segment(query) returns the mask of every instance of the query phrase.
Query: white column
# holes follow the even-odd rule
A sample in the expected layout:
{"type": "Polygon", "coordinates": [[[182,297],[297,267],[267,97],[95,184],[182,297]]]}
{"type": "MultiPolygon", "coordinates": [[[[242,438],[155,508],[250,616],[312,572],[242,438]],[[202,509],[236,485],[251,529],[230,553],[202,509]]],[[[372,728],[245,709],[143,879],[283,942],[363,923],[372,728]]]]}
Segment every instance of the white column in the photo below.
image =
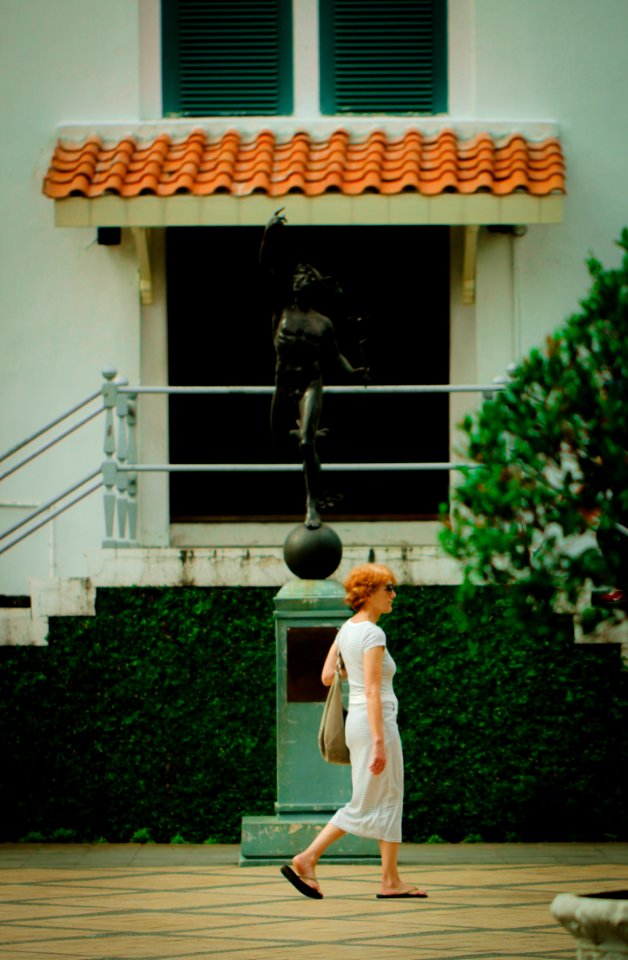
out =
{"type": "Polygon", "coordinates": [[[448,0],[448,114],[458,119],[473,119],[477,116],[476,99],[476,48],[475,0],[448,0]]]}
{"type": "MultiPolygon", "coordinates": [[[[450,246],[450,382],[454,384],[465,383],[472,384],[478,382],[476,347],[476,304],[463,304],[462,293],[464,227],[451,227],[450,232],[451,239],[450,246]]],[[[460,459],[454,455],[461,438],[457,428],[467,413],[476,409],[481,399],[476,393],[452,393],[450,397],[450,460],[460,459]]],[[[456,476],[455,471],[451,479],[455,482],[456,476]]]]}
{"type": "MultiPolygon", "coordinates": [[[[150,234],[150,253],[153,281],[153,304],[141,306],[141,329],[140,364],[142,385],[166,385],[168,381],[166,282],[165,263],[165,229],[151,229],[150,234]]],[[[138,476],[139,543],[143,546],[168,546],[170,521],[169,510],[169,478],[167,473],[145,473],[138,476]]],[[[140,463],[167,463],[169,459],[168,440],[168,401],[165,395],[139,395],[137,399],[137,438],[140,463]]]]}
{"type": "Polygon", "coordinates": [[[293,52],[294,62],[293,66],[294,84],[294,116],[302,118],[320,117],[319,79],[318,0],[293,0],[293,52]]]}
{"type": "Polygon", "coordinates": [[[140,120],[160,119],[162,115],[161,56],[161,33],[160,0],[139,0],[139,67],[140,71],[139,84],[140,120]]]}

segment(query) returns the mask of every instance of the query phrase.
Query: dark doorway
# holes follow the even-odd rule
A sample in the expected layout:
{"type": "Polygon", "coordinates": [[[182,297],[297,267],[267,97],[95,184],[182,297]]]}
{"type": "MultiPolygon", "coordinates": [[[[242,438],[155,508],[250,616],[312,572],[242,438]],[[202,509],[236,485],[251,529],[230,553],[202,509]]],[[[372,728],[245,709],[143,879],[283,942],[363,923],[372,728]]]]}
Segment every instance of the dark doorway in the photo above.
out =
{"type": "MultiPolygon", "coordinates": [[[[449,230],[443,227],[287,227],[294,256],[337,278],[345,292],[349,316],[369,318],[359,324],[351,320],[336,323],[340,348],[355,366],[367,360],[373,384],[446,384],[449,370],[449,230]],[[364,357],[359,354],[360,329],[368,333],[364,357]]],[[[272,385],[275,374],[270,315],[256,261],[264,228],[218,227],[214,228],[173,228],[166,231],[170,385],[272,385]]],[[[364,387],[351,396],[324,395],[322,423],[330,432],[319,444],[324,485],[336,503],[323,510],[323,519],[420,519],[434,517],[447,495],[447,472],[369,471],[325,472],[325,463],[445,461],[449,458],[448,395],[378,395],[364,387]]],[[[170,457],[172,463],[276,463],[269,430],[270,396],[185,396],[170,398],[170,457]]],[[[304,517],[304,486],[302,472],[246,472],[170,474],[171,521],[282,520],[297,522],[304,517]]],[[[300,462],[295,443],[293,462],[300,462]]]]}

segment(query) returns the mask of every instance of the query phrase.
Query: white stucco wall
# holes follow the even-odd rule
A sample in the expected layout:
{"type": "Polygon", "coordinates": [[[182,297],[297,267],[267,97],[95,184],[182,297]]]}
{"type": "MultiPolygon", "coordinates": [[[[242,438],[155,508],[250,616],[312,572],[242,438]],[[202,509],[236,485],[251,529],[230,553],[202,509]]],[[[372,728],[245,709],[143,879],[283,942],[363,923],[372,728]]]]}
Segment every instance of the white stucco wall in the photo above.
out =
{"type": "MultiPolygon", "coordinates": [[[[138,12],[136,0],[0,0],[0,130],[0,219],[0,320],[2,348],[0,352],[0,450],[5,450],[98,387],[103,365],[114,360],[130,377],[138,374],[139,316],[135,258],[128,242],[116,249],[96,245],[94,230],[60,230],[53,226],[53,203],[41,194],[43,176],[55,142],[58,123],[138,119],[138,12]]],[[[44,530],[0,558],[0,593],[25,593],[29,576],[45,576],[56,566],[59,575],[84,573],[84,551],[102,539],[102,502],[96,495],[55,523],[53,552],[47,548],[51,530],[44,530]]],[[[91,430],[62,458],[54,452],[0,487],[0,501],[41,502],[80,478],[101,461],[101,429],[91,430]]],[[[22,510],[0,508],[2,530],[22,514],[22,510]]]]}
{"type": "Polygon", "coordinates": [[[516,360],[563,322],[577,308],[589,285],[585,261],[591,251],[609,267],[618,264],[621,255],[614,243],[628,220],[626,197],[626,160],[628,153],[626,42],[628,35],[628,2],[622,0],[478,0],[474,3],[475,51],[475,109],[479,116],[512,120],[543,119],[557,122],[567,163],[567,198],[563,225],[531,226],[525,236],[514,240],[485,236],[480,255],[478,306],[485,330],[490,325],[500,337],[499,301],[494,296],[495,275],[491,267],[497,246],[511,245],[514,275],[513,308],[517,312],[511,337],[516,360]]]}

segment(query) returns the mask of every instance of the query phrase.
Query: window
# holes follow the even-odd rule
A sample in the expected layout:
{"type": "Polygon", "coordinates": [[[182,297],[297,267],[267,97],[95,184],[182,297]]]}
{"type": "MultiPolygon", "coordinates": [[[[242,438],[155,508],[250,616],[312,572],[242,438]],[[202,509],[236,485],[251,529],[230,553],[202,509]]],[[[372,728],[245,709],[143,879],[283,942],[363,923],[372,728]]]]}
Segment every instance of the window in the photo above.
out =
{"type": "Polygon", "coordinates": [[[362,113],[405,114],[433,114],[446,111],[446,0],[320,0],[321,111],[325,114],[362,113]]]}
{"type": "MultiPolygon", "coordinates": [[[[164,114],[172,116],[261,116],[290,115],[293,111],[293,61],[292,0],[162,0],[162,60],[164,114]]],[[[447,111],[447,71],[446,0],[318,0],[321,114],[365,114],[414,115],[441,113],[447,111]]],[[[295,16],[300,16],[305,0],[295,5],[295,16]]]]}
{"type": "Polygon", "coordinates": [[[292,33],[291,0],[162,0],[162,49],[164,114],[173,116],[250,115],[283,115],[292,113],[292,33]]]}
{"type": "MultiPolygon", "coordinates": [[[[449,230],[445,227],[301,227],[287,226],[294,255],[338,279],[344,289],[350,314],[368,316],[365,355],[375,384],[447,383],[449,362],[449,230]]],[[[270,315],[256,268],[262,229],[246,227],[171,228],[167,232],[169,355],[169,382],[174,385],[273,385],[275,360],[270,315]]],[[[357,393],[334,395],[324,391],[322,424],[330,433],[317,444],[322,464],[322,488],[335,502],[322,510],[324,521],[433,518],[447,498],[448,474],[443,471],[329,471],[329,463],[444,461],[449,459],[448,396],[441,394],[378,394],[358,384],[357,393]]],[[[270,434],[270,395],[172,396],[170,400],[170,458],[172,463],[301,463],[296,441],[291,455],[277,457],[270,434]]],[[[198,522],[260,520],[303,521],[305,510],[304,478],[300,469],[294,472],[173,473],[169,481],[172,522],[198,522]]],[[[340,321],[335,325],[340,348],[355,366],[361,363],[357,325],[340,321]]],[[[326,383],[351,383],[335,375],[326,377],[326,383]]]]}

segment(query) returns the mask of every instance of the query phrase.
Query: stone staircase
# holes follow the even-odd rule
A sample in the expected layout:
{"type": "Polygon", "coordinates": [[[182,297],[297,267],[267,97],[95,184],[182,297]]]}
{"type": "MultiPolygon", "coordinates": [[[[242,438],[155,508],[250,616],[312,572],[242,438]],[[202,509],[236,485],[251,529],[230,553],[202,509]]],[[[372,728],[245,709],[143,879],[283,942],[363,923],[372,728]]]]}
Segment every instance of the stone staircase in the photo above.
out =
{"type": "Polygon", "coordinates": [[[31,602],[29,607],[18,606],[0,607],[0,645],[46,645],[47,641],[49,617],[54,616],[95,616],[95,587],[89,578],[54,579],[31,580],[31,602]]]}

